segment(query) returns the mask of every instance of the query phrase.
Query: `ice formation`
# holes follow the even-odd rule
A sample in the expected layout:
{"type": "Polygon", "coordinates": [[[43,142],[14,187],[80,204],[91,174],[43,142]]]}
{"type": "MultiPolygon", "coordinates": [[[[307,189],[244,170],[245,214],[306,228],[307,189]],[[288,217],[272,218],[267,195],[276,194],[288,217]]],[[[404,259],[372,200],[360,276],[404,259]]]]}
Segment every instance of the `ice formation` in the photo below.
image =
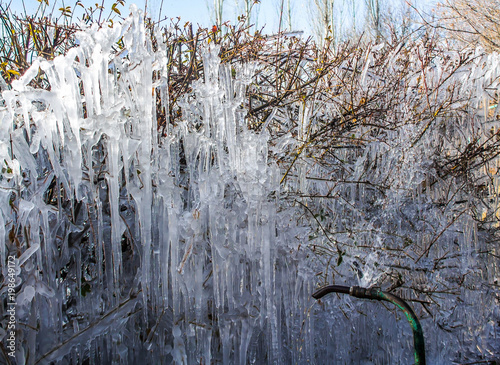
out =
{"type": "MultiPolygon", "coordinates": [[[[303,207],[283,198],[289,191],[342,197],[321,201],[338,235],[337,278],[347,284],[376,285],[394,258],[381,250],[365,250],[362,246],[387,247],[388,232],[410,232],[409,224],[423,225],[411,239],[422,244],[434,230],[441,233],[439,249],[415,263],[415,257],[398,257],[401,266],[410,265],[425,291],[432,279],[444,287],[460,276],[467,282],[457,295],[442,294],[440,314],[432,318],[420,308],[430,363],[449,363],[460,350],[490,359],[499,356],[498,294],[480,286],[499,278],[498,260],[477,253],[486,249],[473,219],[454,211],[432,207],[428,194],[454,194],[438,185],[430,192],[422,193],[432,138],[440,137],[429,133],[415,149],[408,148],[419,131],[411,125],[389,132],[389,143],[373,141],[360,156],[344,154],[355,181],[372,179],[373,185],[346,183],[333,188],[329,182],[306,178],[306,172],[326,173],[318,167],[310,168],[305,159],[299,159],[293,169],[296,177],[280,184],[284,171],[270,157],[282,148],[296,147],[290,136],[284,136],[270,148],[268,131],[257,132],[247,129],[242,103],[246,89],[258,64],[241,65],[234,78],[229,66],[220,64],[217,47],[205,50],[204,79],[196,82],[193,93],[183,99],[183,122],[168,126],[165,138],[157,135],[155,93],[164,93],[167,87],[165,50],[160,41],[154,52],[145,31],[141,12],[132,7],[132,16],[110,29],[89,28],[79,33],[79,46],[52,61],[40,59],[3,94],[4,106],[0,111],[0,159],[3,165],[0,187],[0,258],[5,279],[7,255],[17,255],[17,364],[108,364],[180,364],[411,363],[412,336],[402,316],[375,303],[334,296],[319,305],[310,296],[322,281],[316,274],[325,268],[306,247],[311,240],[328,247],[325,237],[310,235],[314,219],[305,219],[303,207]],[[432,270],[433,260],[448,249],[460,252],[460,266],[450,260],[448,270],[432,270]],[[40,69],[50,86],[49,90],[33,89],[29,82],[40,75],[40,69]],[[378,182],[392,186],[382,194],[370,188],[378,182]],[[362,176],[375,160],[378,166],[370,170],[371,176],[362,176]],[[113,47],[123,36],[123,51],[113,47]]],[[[313,105],[302,106],[298,134],[307,134],[313,105]]],[[[487,61],[492,81],[500,72],[497,55],[487,61]]],[[[466,79],[479,79],[476,94],[483,95],[482,82],[487,82],[483,73],[466,79]]],[[[365,67],[362,82],[376,82],[365,67]]],[[[464,135],[473,134],[476,125],[464,126],[464,135]]],[[[434,76],[439,79],[440,65],[435,65],[434,76]]]]}

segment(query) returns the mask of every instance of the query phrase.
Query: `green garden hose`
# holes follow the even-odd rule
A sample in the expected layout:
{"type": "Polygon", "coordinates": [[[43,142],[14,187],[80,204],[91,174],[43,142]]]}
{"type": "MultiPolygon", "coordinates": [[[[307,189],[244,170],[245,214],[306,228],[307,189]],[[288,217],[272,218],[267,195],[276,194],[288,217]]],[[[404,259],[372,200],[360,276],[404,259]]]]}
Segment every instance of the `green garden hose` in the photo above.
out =
{"type": "Polygon", "coordinates": [[[376,300],[382,300],[387,301],[395,305],[403,311],[413,331],[414,341],[414,351],[415,365],[426,365],[425,354],[425,346],[422,328],[417,317],[411,307],[402,299],[392,294],[384,292],[378,288],[364,288],[357,286],[350,287],[337,285],[329,285],[321,288],[312,295],[314,299],[320,299],[325,295],[332,292],[348,294],[355,297],[376,300]]]}

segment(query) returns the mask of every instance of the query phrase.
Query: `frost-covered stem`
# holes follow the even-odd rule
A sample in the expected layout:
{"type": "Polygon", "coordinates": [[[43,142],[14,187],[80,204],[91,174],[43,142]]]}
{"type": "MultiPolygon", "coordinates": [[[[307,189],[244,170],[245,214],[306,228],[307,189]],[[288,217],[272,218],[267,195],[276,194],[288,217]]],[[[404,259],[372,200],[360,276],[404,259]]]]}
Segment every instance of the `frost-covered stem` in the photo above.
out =
{"type": "Polygon", "coordinates": [[[375,39],[378,43],[381,37],[381,30],[380,32],[381,24],[381,18],[380,5],[379,0],[366,0],[366,4],[368,13],[368,23],[371,27],[374,34],[375,39]]]}
{"type": "Polygon", "coordinates": [[[224,0],[214,0],[214,10],[215,20],[215,24],[220,27],[223,21],[223,16],[224,0]]]}
{"type": "Polygon", "coordinates": [[[314,0],[315,7],[313,15],[314,19],[313,19],[315,26],[316,36],[320,44],[323,44],[325,39],[329,37],[334,41],[336,36],[336,31],[337,25],[333,22],[335,0],[314,0]]]}

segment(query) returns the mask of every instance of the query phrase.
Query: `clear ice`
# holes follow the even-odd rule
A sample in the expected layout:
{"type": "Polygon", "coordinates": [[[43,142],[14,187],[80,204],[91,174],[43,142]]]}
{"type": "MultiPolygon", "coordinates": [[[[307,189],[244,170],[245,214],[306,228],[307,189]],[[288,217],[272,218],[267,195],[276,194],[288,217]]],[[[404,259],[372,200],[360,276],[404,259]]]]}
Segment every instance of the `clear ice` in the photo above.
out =
{"type": "MultiPolygon", "coordinates": [[[[3,276],[2,297],[6,294],[6,257],[17,255],[17,364],[92,364],[329,364],[336,363],[383,364],[412,363],[412,334],[402,314],[378,304],[335,294],[318,304],[310,295],[318,286],[334,279],[338,284],[371,286],[381,284],[396,266],[410,270],[409,279],[424,292],[433,290],[442,293],[432,297],[437,308],[428,311],[417,302],[411,303],[422,319],[429,363],[438,364],[461,360],[457,355],[500,360],[499,243],[489,243],[468,213],[462,213],[458,186],[446,186],[438,180],[430,187],[433,148],[438,140],[447,147],[498,126],[480,116],[462,121],[461,137],[446,138],[448,132],[431,128],[413,145],[423,126],[403,125],[373,140],[360,151],[338,152],[348,171],[326,171],[301,155],[282,184],[285,171],[273,159],[286,151],[301,148],[289,133],[272,142],[268,131],[275,117],[292,122],[275,109],[260,133],[246,128],[244,98],[258,64],[238,65],[235,78],[229,65],[221,64],[216,45],[204,52],[204,79],[196,82],[193,92],[182,100],[183,120],[160,137],[157,131],[155,93],[166,94],[166,50],[160,41],[155,52],[146,33],[141,12],[132,6],[132,15],[110,29],[87,28],[78,34],[79,46],[51,61],[40,59],[9,89],[2,89],[0,144],[0,256],[3,276]],[[29,83],[42,69],[51,90],[33,89],[29,83]],[[295,193],[338,197],[309,201],[286,198],[295,193]],[[420,260],[403,243],[427,247],[433,245],[420,260]],[[313,250],[331,250],[335,263],[327,262],[313,250]],[[118,52],[113,46],[123,37],[124,49],[118,52]],[[314,233],[319,221],[329,231],[314,233]],[[397,254],[384,249],[393,245],[400,249],[397,254]],[[313,216],[308,213],[322,209],[325,215],[313,216]],[[432,204],[441,199],[446,206],[432,204]]],[[[487,104],[487,88],[499,90],[500,56],[492,55],[479,60],[458,76],[479,110],[487,104]]],[[[299,105],[298,139],[308,136],[319,113],[336,113],[332,106],[299,105]]],[[[382,52],[383,45],[368,52],[361,78],[366,90],[379,81],[369,70],[376,52],[382,52]]],[[[453,56],[427,69],[428,83],[440,82],[453,56]]],[[[498,214],[498,198],[484,206],[485,214],[498,214]]],[[[6,340],[6,309],[3,305],[0,340],[6,340]]],[[[408,94],[414,91],[417,75],[408,83],[408,94]]],[[[498,197],[498,175],[493,182],[498,197]]],[[[408,112],[402,101],[400,113],[408,112]]],[[[489,164],[499,166],[497,157],[489,164]]]]}

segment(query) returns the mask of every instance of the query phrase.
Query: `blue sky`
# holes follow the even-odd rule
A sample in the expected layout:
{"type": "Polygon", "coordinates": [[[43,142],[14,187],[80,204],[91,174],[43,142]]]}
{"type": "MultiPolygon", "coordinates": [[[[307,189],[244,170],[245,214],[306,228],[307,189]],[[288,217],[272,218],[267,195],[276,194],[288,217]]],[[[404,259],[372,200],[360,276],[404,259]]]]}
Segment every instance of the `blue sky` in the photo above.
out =
{"type": "MultiPolygon", "coordinates": [[[[160,7],[162,8],[161,14],[161,18],[168,17],[175,17],[180,16],[183,21],[187,21],[209,28],[212,24],[210,13],[208,9],[208,3],[212,4],[214,0],[125,0],[125,9],[118,7],[125,15],[130,4],[134,3],[142,9],[147,5],[148,12],[154,19],[158,19],[160,7]]],[[[310,10],[314,5],[314,0],[291,0],[292,4],[293,24],[293,30],[301,30],[308,34],[312,31],[312,19],[310,10]]],[[[265,25],[267,32],[276,32],[279,17],[277,7],[280,0],[261,0],[259,7],[259,11],[257,24],[259,28],[265,25]]],[[[224,12],[224,18],[234,23],[238,15],[242,13],[243,5],[242,7],[243,0],[224,0],[225,11],[224,12]],[[235,4],[239,1],[239,9],[235,4]]],[[[429,10],[431,6],[437,0],[411,0],[415,6],[423,10],[429,10]]],[[[11,3],[12,8],[18,12],[24,12],[20,0],[0,0],[0,3],[5,4],[11,3]]],[[[33,13],[40,3],[36,0],[23,0],[28,13],[33,13]]],[[[53,1],[57,1],[56,10],[62,6],[74,6],[76,0],[48,0],[52,8],[53,1]]],[[[86,6],[94,5],[98,1],[100,5],[103,0],[80,0],[86,6]]],[[[110,9],[114,1],[112,0],[104,0],[104,5],[106,9],[110,9]]],[[[355,5],[361,8],[366,0],[356,0],[355,5]]],[[[386,0],[396,4],[401,4],[404,0],[386,0]]],[[[348,0],[337,0],[337,3],[346,2],[348,0]]]]}
{"type": "MultiPolygon", "coordinates": [[[[147,4],[148,13],[157,20],[159,11],[161,5],[162,13],[162,18],[166,16],[172,18],[180,16],[183,21],[187,21],[207,27],[212,25],[211,17],[209,13],[208,4],[212,4],[214,0],[125,0],[125,10],[133,3],[143,10],[147,4]]],[[[276,7],[277,0],[262,0],[260,5],[259,18],[259,27],[266,24],[270,27],[276,23],[278,17],[276,7]]],[[[224,15],[227,20],[234,21],[240,13],[235,5],[236,0],[224,0],[224,15]]],[[[36,10],[40,3],[36,0],[23,0],[28,13],[32,13],[36,10]]],[[[294,11],[302,14],[306,9],[308,0],[294,0],[296,3],[294,11]]],[[[65,6],[73,6],[76,0],[57,0],[56,9],[62,7],[63,2],[65,6]]],[[[11,7],[19,12],[23,11],[21,1],[17,0],[12,0],[11,7]]],[[[97,2],[101,4],[103,0],[80,0],[86,6],[91,6],[97,2]]],[[[109,9],[114,1],[112,0],[104,0],[105,8],[109,9]]],[[[0,0],[1,4],[9,4],[11,1],[0,0]]],[[[303,17],[297,17],[297,22],[301,24],[303,17]]],[[[240,6],[242,10],[242,0],[239,0],[240,6]]],[[[54,0],[49,0],[51,7],[54,0]]]]}

